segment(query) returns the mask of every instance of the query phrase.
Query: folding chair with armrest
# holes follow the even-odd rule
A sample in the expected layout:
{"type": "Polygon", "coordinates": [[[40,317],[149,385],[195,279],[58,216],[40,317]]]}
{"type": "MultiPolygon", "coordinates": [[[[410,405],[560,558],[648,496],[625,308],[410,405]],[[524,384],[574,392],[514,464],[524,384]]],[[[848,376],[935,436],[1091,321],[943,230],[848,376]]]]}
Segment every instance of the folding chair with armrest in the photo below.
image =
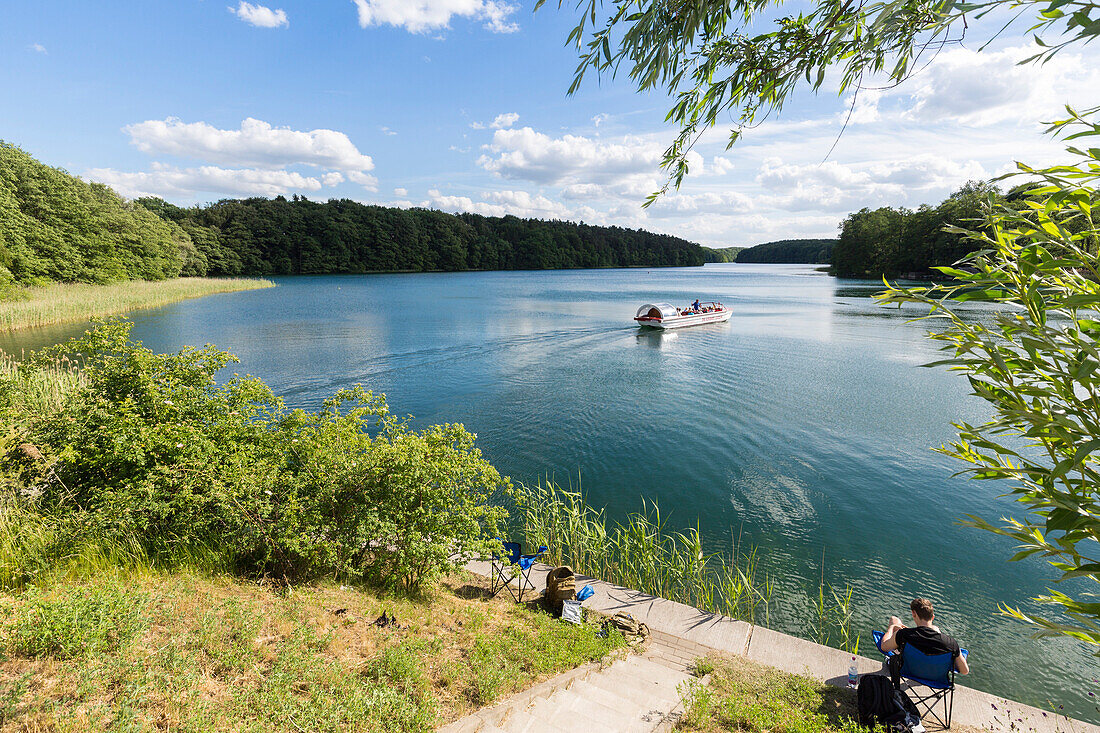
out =
{"type": "Polygon", "coordinates": [[[534,590],[534,585],[530,578],[530,571],[537,559],[549,551],[547,546],[540,546],[534,554],[522,555],[522,545],[518,542],[503,542],[504,557],[494,553],[492,558],[491,591],[494,596],[506,587],[516,602],[522,602],[525,590],[534,590]],[[511,581],[519,579],[518,591],[511,586],[511,581]]]}
{"type": "MultiPolygon", "coordinates": [[[[911,644],[906,645],[900,653],[896,650],[884,651],[880,645],[885,632],[875,630],[871,632],[873,641],[884,657],[895,685],[899,690],[901,677],[909,681],[909,690],[915,698],[914,703],[946,729],[950,729],[953,703],[955,667],[953,655],[948,652],[936,655],[926,655],[911,644]],[[944,717],[940,717],[935,708],[941,702],[944,708],[944,717]],[[915,689],[918,685],[929,689],[929,693],[923,693],[915,689]]],[[[968,650],[961,649],[962,657],[967,658],[968,650]]]]}

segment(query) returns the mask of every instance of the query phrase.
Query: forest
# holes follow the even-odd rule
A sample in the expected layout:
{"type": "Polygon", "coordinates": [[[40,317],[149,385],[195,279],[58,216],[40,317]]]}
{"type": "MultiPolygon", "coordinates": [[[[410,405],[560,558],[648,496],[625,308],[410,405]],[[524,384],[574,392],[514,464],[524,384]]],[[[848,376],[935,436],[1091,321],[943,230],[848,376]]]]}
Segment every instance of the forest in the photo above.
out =
{"type": "Polygon", "coordinates": [[[643,266],[699,266],[708,260],[703,248],[684,239],[637,230],[553,221],[447,213],[426,209],[403,209],[364,204],[344,199],[318,203],[296,195],[291,198],[224,200],[203,207],[181,208],[156,198],[138,199],[137,203],[188,233],[204,261],[205,271],[195,274],[251,276],[342,273],[587,268],[643,266]]]}
{"type": "Polygon", "coordinates": [[[335,199],[321,204],[298,196],[221,201],[201,207],[182,208],[155,197],[128,201],[103,184],[90,183],[38,161],[17,146],[0,142],[0,289],[12,285],[37,285],[53,282],[105,283],[128,280],[159,280],[181,276],[256,276],[302,274],[620,267],[637,266],[698,266],[711,259],[703,247],[680,238],[624,228],[471,214],[450,214],[428,209],[397,209],[335,199]]]}
{"type": "Polygon", "coordinates": [[[154,215],[148,209],[126,201],[106,185],[85,182],[60,170],[42,164],[18,147],[0,141],[0,289],[15,284],[42,284],[46,282],[72,282],[103,283],[130,279],[161,280],[194,271],[198,254],[189,236],[177,225],[154,215]]]}
{"type": "Polygon", "coordinates": [[[936,206],[922,205],[916,209],[884,207],[872,210],[865,208],[848,216],[841,226],[841,232],[832,253],[831,262],[835,275],[851,277],[906,277],[916,279],[930,278],[936,273],[930,268],[952,265],[976,249],[976,244],[962,235],[944,230],[948,226],[975,228],[988,201],[1021,209],[1029,186],[1019,186],[1004,195],[994,184],[971,181],[936,206]]]}
{"type": "Polygon", "coordinates": [[[796,264],[800,263],[819,264],[829,264],[833,248],[836,243],[836,239],[792,239],[765,243],[741,250],[734,261],[740,263],[783,263],[796,264]]]}

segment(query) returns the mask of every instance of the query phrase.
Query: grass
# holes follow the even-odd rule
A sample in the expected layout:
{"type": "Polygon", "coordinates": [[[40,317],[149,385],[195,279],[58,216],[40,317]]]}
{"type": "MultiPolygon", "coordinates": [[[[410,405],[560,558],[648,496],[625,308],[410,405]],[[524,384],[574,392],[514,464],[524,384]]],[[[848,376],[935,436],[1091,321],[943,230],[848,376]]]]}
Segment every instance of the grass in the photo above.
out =
{"type": "Polygon", "coordinates": [[[139,308],[155,307],[182,300],[220,293],[270,287],[274,284],[262,279],[230,278],[177,278],[163,281],[131,281],[100,285],[73,283],[60,283],[18,290],[19,297],[8,297],[0,301],[0,330],[9,331],[75,321],[84,321],[90,318],[121,314],[139,308]]]}
{"type": "Polygon", "coordinates": [[[620,634],[598,639],[595,625],[574,626],[485,592],[487,581],[470,576],[448,578],[435,591],[418,598],[387,597],[369,589],[322,583],[299,587],[278,587],[205,574],[156,572],[109,579],[98,576],[80,581],[62,580],[17,594],[0,594],[0,729],[81,731],[113,729],[284,731],[426,731],[545,678],[624,647],[620,634]],[[379,628],[372,622],[384,611],[395,616],[400,627],[379,628]]]}
{"type": "Polygon", "coordinates": [[[693,682],[681,690],[686,712],[677,729],[705,733],[717,731],[738,731],[746,733],[856,733],[863,730],[856,722],[855,694],[851,691],[827,686],[807,677],[791,674],[738,657],[707,657],[696,664],[696,674],[710,674],[708,685],[693,682]]]}
{"type": "MultiPolygon", "coordinates": [[[[728,731],[746,733],[867,733],[857,724],[856,694],[851,690],[829,686],[808,677],[788,673],[750,661],[742,657],[710,656],[695,662],[696,676],[710,675],[707,684],[694,680],[680,689],[686,712],[678,725],[677,730],[705,733],[728,731]]],[[[958,733],[977,733],[979,729],[955,724],[951,728],[958,733]]]]}

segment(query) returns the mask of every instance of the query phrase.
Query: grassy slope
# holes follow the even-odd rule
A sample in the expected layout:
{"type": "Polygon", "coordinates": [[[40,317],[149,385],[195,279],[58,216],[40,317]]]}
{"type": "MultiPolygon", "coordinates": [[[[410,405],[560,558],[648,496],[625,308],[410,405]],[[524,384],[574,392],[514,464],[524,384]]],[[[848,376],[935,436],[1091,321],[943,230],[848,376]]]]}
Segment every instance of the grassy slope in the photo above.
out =
{"type": "Polygon", "coordinates": [[[140,308],[161,306],[176,301],[219,293],[270,287],[274,284],[261,279],[227,278],[177,278],[160,281],[129,281],[103,285],[93,285],[77,283],[55,284],[18,291],[25,297],[0,301],[0,329],[9,331],[64,322],[79,321],[95,316],[115,315],[140,308]]]}
{"type": "Polygon", "coordinates": [[[237,580],[181,573],[66,582],[16,595],[0,595],[0,730],[92,730],[111,729],[304,731],[347,730],[425,731],[553,674],[602,657],[623,644],[621,635],[596,639],[596,627],[570,625],[501,598],[486,598],[484,579],[450,578],[424,599],[383,597],[375,592],[331,584],[274,588],[237,580]],[[395,616],[402,628],[378,628],[372,622],[385,610],[395,616]]]}

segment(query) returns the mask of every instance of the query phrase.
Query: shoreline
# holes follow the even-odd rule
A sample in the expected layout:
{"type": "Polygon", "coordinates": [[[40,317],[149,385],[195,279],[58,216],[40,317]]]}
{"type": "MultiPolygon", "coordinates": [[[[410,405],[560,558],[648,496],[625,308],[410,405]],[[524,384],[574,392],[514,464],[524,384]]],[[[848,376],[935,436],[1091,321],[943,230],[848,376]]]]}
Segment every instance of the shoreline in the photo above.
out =
{"type": "MultiPolygon", "coordinates": [[[[594,592],[584,604],[586,611],[608,616],[623,612],[631,614],[636,621],[646,624],[654,635],[672,648],[672,660],[686,664],[710,654],[742,658],[790,673],[809,677],[825,684],[843,688],[847,683],[846,670],[851,659],[855,659],[860,675],[885,674],[882,659],[857,655],[751,623],[615,584],[577,572],[575,576],[576,587],[592,584],[594,592]]],[[[959,676],[955,686],[953,723],[997,733],[1067,733],[1100,733],[1100,725],[966,686],[966,676],[959,676]]],[[[536,561],[530,574],[534,587],[531,592],[537,598],[546,588],[545,578],[552,566],[536,561]]],[[[476,575],[490,577],[490,561],[472,560],[465,565],[466,570],[476,575]]]]}
{"type": "Polygon", "coordinates": [[[126,313],[134,310],[161,306],[180,301],[216,294],[274,287],[273,281],[257,278],[207,278],[189,277],[158,281],[125,281],[101,285],[78,283],[55,283],[40,287],[27,288],[24,292],[28,297],[24,299],[0,301],[0,332],[11,332],[126,313]]]}

